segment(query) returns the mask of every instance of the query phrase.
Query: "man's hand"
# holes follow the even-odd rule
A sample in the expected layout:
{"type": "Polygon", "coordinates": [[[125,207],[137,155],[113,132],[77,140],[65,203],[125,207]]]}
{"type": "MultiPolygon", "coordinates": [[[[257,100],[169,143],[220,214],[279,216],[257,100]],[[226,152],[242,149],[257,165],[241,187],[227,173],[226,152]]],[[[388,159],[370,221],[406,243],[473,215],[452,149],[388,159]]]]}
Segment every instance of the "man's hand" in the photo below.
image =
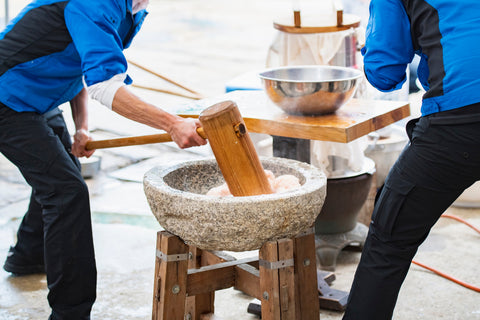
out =
{"type": "Polygon", "coordinates": [[[74,136],[74,140],[72,146],[71,153],[75,156],[79,158],[84,156],[88,158],[96,151],[94,150],[86,150],[86,145],[87,141],[91,140],[91,138],[87,130],[81,129],[77,130],[74,136]]]}
{"type": "Polygon", "coordinates": [[[184,118],[178,117],[178,120],[173,123],[169,131],[173,141],[182,149],[191,147],[196,146],[204,145],[208,142],[198,134],[196,130],[197,128],[201,127],[200,121],[198,119],[188,118],[184,118]]]}

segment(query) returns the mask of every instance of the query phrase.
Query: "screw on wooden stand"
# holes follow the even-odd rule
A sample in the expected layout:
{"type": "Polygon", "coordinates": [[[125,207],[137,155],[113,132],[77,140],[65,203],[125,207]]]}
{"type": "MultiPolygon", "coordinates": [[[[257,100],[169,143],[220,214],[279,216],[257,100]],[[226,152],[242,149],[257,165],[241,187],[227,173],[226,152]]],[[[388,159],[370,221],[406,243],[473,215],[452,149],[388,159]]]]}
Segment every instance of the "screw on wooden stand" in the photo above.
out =
{"type": "Polygon", "coordinates": [[[310,259],[306,258],[303,262],[304,267],[305,266],[309,266],[311,262],[310,263],[310,259]]]}
{"type": "Polygon", "coordinates": [[[178,285],[174,285],[172,289],[172,291],[174,294],[178,294],[180,291],[180,286],[178,285]]]}
{"type": "Polygon", "coordinates": [[[268,292],[265,291],[263,294],[263,298],[268,301],[269,300],[269,296],[268,292]]]}

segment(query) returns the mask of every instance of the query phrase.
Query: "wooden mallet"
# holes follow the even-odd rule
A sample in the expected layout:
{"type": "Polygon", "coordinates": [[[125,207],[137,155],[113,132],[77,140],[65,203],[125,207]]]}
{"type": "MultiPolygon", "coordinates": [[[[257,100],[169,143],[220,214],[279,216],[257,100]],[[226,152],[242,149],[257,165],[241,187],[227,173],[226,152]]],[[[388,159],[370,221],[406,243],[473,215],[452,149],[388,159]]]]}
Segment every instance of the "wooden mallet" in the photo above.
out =
{"type": "MultiPolygon", "coordinates": [[[[203,128],[196,129],[199,135],[208,140],[220,169],[232,195],[237,196],[249,196],[274,193],[267,178],[237,105],[232,101],[224,101],[211,106],[201,112],[199,119],[203,128]]],[[[173,141],[169,134],[152,135],[118,138],[105,140],[89,141],[86,146],[87,150],[116,147],[173,141]]]]}

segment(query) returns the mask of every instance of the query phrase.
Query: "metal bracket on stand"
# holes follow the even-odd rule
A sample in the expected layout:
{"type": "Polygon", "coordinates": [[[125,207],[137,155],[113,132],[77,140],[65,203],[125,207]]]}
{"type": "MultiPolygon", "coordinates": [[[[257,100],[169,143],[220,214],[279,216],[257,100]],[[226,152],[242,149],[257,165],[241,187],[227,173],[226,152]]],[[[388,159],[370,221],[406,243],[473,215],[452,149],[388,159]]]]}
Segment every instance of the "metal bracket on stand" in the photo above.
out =
{"type": "MultiPolygon", "coordinates": [[[[318,290],[320,295],[319,299],[320,301],[320,308],[337,311],[344,311],[346,307],[349,294],[349,292],[334,289],[330,288],[331,282],[327,282],[325,276],[329,276],[329,273],[322,271],[317,271],[317,276],[318,290]]],[[[330,274],[333,275],[333,273],[330,274]]]]}
{"type": "MultiPolygon", "coordinates": [[[[344,311],[346,307],[349,293],[347,292],[334,289],[330,288],[330,286],[336,278],[334,273],[320,270],[317,269],[317,278],[320,304],[320,308],[329,310],[340,311],[344,311]]],[[[254,299],[248,304],[247,312],[261,317],[261,303],[259,299],[254,299]]]]}

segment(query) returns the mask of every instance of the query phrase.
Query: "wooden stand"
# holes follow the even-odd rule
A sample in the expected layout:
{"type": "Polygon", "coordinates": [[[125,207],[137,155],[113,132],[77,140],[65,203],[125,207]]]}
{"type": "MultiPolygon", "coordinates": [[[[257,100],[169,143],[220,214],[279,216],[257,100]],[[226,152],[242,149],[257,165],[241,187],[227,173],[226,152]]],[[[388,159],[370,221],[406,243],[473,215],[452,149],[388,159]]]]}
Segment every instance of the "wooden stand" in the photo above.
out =
{"type": "Polygon", "coordinates": [[[336,24],[332,24],[329,20],[323,22],[317,15],[306,17],[310,19],[302,19],[300,9],[294,10],[293,15],[293,25],[291,20],[274,22],[274,28],[283,32],[300,34],[336,32],[359,27],[360,23],[360,17],[353,15],[343,13],[343,3],[339,0],[333,0],[333,8],[336,14],[336,24]]]}
{"type": "Polygon", "coordinates": [[[260,300],[263,320],[318,320],[320,316],[317,286],[317,277],[314,235],[312,230],[307,234],[303,234],[291,239],[284,239],[266,242],[259,251],[259,257],[237,260],[222,253],[205,251],[187,245],[179,238],[166,231],[158,232],[155,268],[153,310],[152,320],[199,320],[214,316],[214,291],[232,287],[260,300]]]}

